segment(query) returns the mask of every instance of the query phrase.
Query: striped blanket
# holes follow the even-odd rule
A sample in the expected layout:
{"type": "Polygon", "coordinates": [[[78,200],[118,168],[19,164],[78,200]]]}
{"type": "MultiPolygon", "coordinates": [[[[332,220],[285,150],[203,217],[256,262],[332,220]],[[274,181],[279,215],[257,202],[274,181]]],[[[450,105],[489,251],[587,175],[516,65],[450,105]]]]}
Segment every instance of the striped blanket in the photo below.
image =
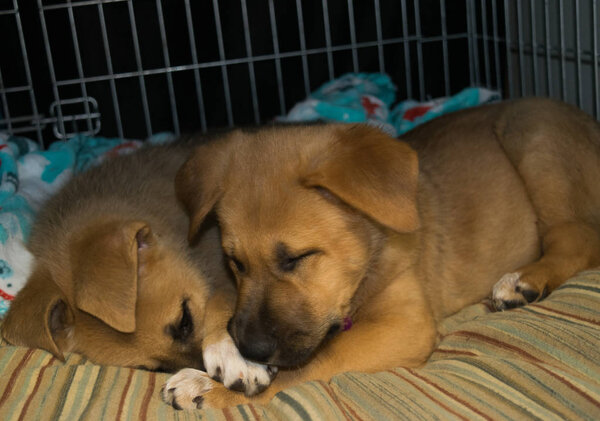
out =
{"type": "Polygon", "coordinates": [[[161,402],[158,391],[168,375],[131,369],[95,365],[76,355],[69,355],[65,365],[44,351],[10,346],[5,343],[0,345],[0,420],[24,420],[85,419],[91,420],[140,419],[274,420],[305,419],[331,420],[402,419],[419,420],[442,419],[525,420],[600,419],[600,269],[577,275],[541,303],[502,313],[491,313],[484,303],[468,308],[447,320],[443,327],[443,339],[427,364],[419,369],[398,368],[375,374],[347,373],[337,376],[330,382],[311,382],[280,392],[267,406],[249,405],[221,410],[191,411],[176,411],[161,402]]]}

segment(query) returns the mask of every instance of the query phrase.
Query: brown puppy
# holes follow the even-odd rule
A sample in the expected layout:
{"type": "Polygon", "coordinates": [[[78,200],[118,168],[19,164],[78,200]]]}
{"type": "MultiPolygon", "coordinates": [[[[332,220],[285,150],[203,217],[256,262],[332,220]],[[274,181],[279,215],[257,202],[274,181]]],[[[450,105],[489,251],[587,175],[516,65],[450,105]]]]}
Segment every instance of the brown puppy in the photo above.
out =
{"type": "MultiPolygon", "coordinates": [[[[178,173],[176,190],[191,216],[190,239],[194,238],[208,212],[214,209],[220,221],[223,248],[237,277],[238,302],[228,328],[245,358],[297,369],[283,370],[270,388],[255,400],[266,401],[282,388],[307,380],[328,380],[334,374],[350,370],[375,371],[398,366],[418,366],[425,361],[436,343],[437,321],[489,295],[495,283],[493,298],[500,309],[527,303],[551,291],[576,272],[600,263],[600,128],[597,122],[571,106],[547,100],[529,99],[475,108],[436,119],[395,140],[368,126],[342,125],[272,128],[253,134],[236,132],[222,142],[200,147],[178,173]]],[[[247,401],[214,384],[200,373],[188,370],[169,379],[165,400],[187,407],[197,395],[203,394],[205,406],[220,407],[247,401]]]]}
{"type": "Polygon", "coordinates": [[[207,365],[214,371],[219,367],[225,384],[253,393],[270,382],[270,376],[263,366],[246,363],[237,353],[226,331],[226,323],[233,311],[235,292],[222,258],[217,228],[214,224],[201,235],[200,244],[191,251],[185,240],[187,217],[176,200],[173,182],[175,174],[195,145],[181,141],[175,145],[146,147],[131,155],[114,158],[74,178],[44,205],[33,226],[28,246],[34,257],[33,271],[26,285],[17,295],[2,326],[2,335],[13,344],[44,348],[62,360],[64,351],[80,353],[97,363],[148,368],[155,370],[173,370],[185,367],[202,368],[203,349],[209,351],[204,355],[207,365]]]}

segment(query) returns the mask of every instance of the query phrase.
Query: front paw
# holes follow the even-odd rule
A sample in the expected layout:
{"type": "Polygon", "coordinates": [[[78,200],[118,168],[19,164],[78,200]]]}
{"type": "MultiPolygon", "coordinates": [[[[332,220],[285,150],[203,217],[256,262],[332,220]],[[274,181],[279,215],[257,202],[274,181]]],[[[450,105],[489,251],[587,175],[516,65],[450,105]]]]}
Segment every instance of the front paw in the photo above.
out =
{"type": "Polygon", "coordinates": [[[492,298],[493,306],[498,310],[505,310],[519,307],[543,298],[547,295],[547,290],[545,287],[541,293],[524,280],[522,274],[518,272],[506,273],[493,287],[492,298]]]}
{"type": "Polygon", "coordinates": [[[169,378],[161,390],[161,396],[164,402],[172,406],[177,410],[186,409],[199,409],[203,407],[204,400],[204,396],[213,389],[214,381],[205,372],[195,369],[187,368],[181,370],[169,378]]]}
{"type": "Polygon", "coordinates": [[[223,383],[227,388],[235,391],[242,392],[247,396],[253,396],[260,393],[266,389],[274,378],[277,373],[277,367],[263,365],[246,360],[242,357],[230,336],[226,335],[223,339],[215,343],[208,345],[203,351],[204,364],[207,372],[213,379],[223,383]]]}
{"type": "Polygon", "coordinates": [[[221,384],[211,379],[207,373],[199,370],[187,368],[181,370],[174,375],[170,377],[161,389],[161,397],[163,401],[178,410],[185,409],[204,409],[211,408],[218,409],[243,404],[249,403],[251,399],[239,393],[227,389],[221,384]]]}

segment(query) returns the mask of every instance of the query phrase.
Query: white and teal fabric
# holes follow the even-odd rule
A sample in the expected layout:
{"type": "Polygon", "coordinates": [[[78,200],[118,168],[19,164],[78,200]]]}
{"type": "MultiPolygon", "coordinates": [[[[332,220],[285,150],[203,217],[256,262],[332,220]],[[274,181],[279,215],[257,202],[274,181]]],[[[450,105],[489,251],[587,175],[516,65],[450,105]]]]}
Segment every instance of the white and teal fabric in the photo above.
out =
{"type": "Polygon", "coordinates": [[[402,101],[395,106],[391,112],[390,119],[398,135],[405,133],[417,126],[439,116],[463,109],[492,102],[499,101],[501,98],[500,93],[483,88],[467,88],[452,96],[421,102],[410,100],[402,101]]]}
{"type": "Polygon", "coordinates": [[[397,89],[387,74],[378,73],[348,73],[338,78],[326,83],[310,94],[308,98],[295,105],[286,116],[278,117],[279,121],[295,122],[306,121],[335,121],[353,123],[359,122],[374,125],[393,136],[398,136],[427,121],[438,116],[469,107],[500,100],[502,96],[497,92],[478,87],[467,88],[453,96],[434,99],[422,102],[408,99],[397,102],[396,93],[397,89]]]}

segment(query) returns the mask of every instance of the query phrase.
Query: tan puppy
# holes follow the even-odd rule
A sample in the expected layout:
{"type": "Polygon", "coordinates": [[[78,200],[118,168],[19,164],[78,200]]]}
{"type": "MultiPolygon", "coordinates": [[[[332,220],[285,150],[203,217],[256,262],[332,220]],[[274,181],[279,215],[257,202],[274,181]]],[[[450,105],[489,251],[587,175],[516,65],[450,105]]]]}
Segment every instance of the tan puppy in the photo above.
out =
{"type": "MultiPolygon", "coordinates": [[[[292,368],[284,371],[256,401],[266,401],[281,389],[305,380],[329,380],[333,374],[351,370],[374,371],[400,366],[418,366],[425,361],[436,343],[437,321],[489,295],[495,283],[493,298],[500,309],[521,305],[553,290],[575,272],[600,264],[600,128],[597,122],[571,106],[547,100],[529,99],[475,108],[442,117],[413,130],[398,141],[368,126],[352,125],[271,128],[252,134],[237,131],[222,142],[200,147],[178,173],[176,190],[191,216],[190,239],[194,238],[206,215],[214,208],[221,224],[223,248],[237,277],[238,302],[228,328],[245,358],[292,368]]],[[[206,407],[222,407],[249,400],[223,389],[199,372],[186,370],[169,379],[163,398],[186,408],[200,394],[206,407]]]]}
{"type": "Polygon", "coordinates": [[[226,324],[233,311],[235,292],[222,258],[217,228],[213,223],[200,236],[200,244],[192,251],[186,243],[187,218],[176,200],[173,182],[175,175],[194,145],[182,142],[174,145],[147,147],[131,155],[112,159],[74,178],[44,205],[33,226],[28,246],[34,257],[33,271],[26,285],[17,295],[2,326],[2,335],[13,344],[44,348],[62,360],[65,352],[81,353],[96,363],[138,367],[165,371],[188,367],[202,368],[203,348],[206,366],[214,373],[218,370],[227,385],[251,394],[268,385],[271,377],[265,367],[246,362],[240,357],[226,331],[226,324]]]}

